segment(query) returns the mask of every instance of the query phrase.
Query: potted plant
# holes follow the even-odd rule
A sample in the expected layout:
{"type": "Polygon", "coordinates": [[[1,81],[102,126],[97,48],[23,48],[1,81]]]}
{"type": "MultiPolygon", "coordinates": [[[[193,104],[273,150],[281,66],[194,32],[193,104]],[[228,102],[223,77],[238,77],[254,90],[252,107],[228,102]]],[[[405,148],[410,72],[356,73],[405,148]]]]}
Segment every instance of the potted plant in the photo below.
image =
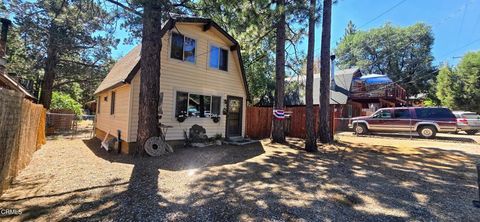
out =
{"type": "Polygon", "coordinates": [[[220,116],[216,114],[212,114],[211,116],[211,120],[212,119],[214,123],[218,123],[220,120],[220,116]]]}
{"type": "Polygon", "coordinates": [[[183,111],[181,111],[179,115],[176,117],[177,121],[181,123],[185,121],[186,118],[188,118],[188,116],[187,112],[183,111]]]}

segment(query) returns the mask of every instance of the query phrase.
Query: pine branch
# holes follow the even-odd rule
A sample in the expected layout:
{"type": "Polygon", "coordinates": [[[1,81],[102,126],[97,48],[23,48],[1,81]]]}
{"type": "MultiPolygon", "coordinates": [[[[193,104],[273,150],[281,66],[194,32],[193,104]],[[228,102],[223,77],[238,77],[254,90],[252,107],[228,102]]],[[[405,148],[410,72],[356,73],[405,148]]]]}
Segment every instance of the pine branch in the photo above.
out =
{"type": "Polygon", "coordinates": [[[139,16],[142,16],[142,14],[134,9],[126,5],[115,0],[105,0],[120,7],[126,11],[127,11],[139,16]]]}

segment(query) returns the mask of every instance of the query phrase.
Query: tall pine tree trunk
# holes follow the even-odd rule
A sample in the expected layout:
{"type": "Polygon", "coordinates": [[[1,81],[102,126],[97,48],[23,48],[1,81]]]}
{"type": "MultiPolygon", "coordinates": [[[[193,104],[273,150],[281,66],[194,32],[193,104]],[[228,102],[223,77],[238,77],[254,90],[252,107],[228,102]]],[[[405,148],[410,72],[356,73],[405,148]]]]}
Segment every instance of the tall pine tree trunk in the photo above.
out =
{"type": "Polygon", "coordinates": [[[306,82],[306,136],[305,147],[306,151],[313,152],[317,151],[316,138],[315,127],[316,127],[313,108],[313,93],[314,65],[315,31],[315,16],[316,0],[310,0],[309,13],[309,20],[308,43],[307,59],[306,82]]]}
{"type": "Polygon", "coordinates": [[[56,40],[57,30],[56,26],[53,22],[49,31],[49,41],[48,45],[46,61],[44,69],[44,75],[42,83],[41,92],[39,102],[41,104],[47,109],[49,109],[51,104],[53,86],[55,78],[55,69],[58,62],[58,50],[56,44],[58,44],[56,40]]]}
{"type": "Polygon", "coordinates": [[[329,105],[330,99],[330,52],[331,30],[331,20],[332,0],[324,0],[323,3],[322,33],[321,44],[321,64],[320,97],[320,112],[319,136],[320,142],[325,143],[330,143],[333,141],[333,137],[330,126],[330,109],[329,105]]]}
{"type": "Polygon", "coordinates": [[[158,126],[158,112],[160,85],[161,47],[162,49],[161,28],[162,2],[158,1],[143,1],[143,5],[144,11],[142,19],[143,26],[141,56],[141,78],[140,87],[139,114],[137,136],[138,153],[143,155],[145,153],[143,146],[147,139],[154,136],[159,136],[160,132],[158,126]]]}
{"type": "MultiPolygon", "coordinates": [[[[280,13],[277,20],[275,25],[276,31],[276,64],[275,68],[276,76],[275,99],[274,109],[284,110],[284,92],[285,70],[285,46],[286,32],[285,28],[286,24],[285,7],[285,0],[277,0],[277,7],[280,13]]],[[[274,118],[273,120],[272,135],[272,141],[278,143],[284,143],[285,141],[284,124],[283,120],[279,120],[274,118]]]]}

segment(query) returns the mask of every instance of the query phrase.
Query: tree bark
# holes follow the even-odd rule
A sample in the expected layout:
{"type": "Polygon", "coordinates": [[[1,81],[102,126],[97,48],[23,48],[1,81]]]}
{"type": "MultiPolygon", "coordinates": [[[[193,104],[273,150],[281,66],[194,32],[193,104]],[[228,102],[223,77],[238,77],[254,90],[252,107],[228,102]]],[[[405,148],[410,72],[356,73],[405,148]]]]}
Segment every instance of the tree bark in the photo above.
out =
{"type": "Polygon", "coordinates": [[[146,154],[143,146],[148,138],[161,135],[158,126],[158,111],[160,86],[161,48],[162,48],[161,27],[162,3],[158,1],[142,1],[144,11],[142,19],[143,26],[142,37],[141,60],[141,76],[140,87],[139,114],[137,136],[137,153],[142,155],[146,154]]]}
{"type": "MultiPolygon", "coordinates": [[[[284,92],[285,70],[285,47],[286,31],[285,0],[277,0],[277,6],[280,13],[277,21],[275,25],[276,31],[276,64],[275,68],[276,76],[275,99],[274,109],[284,110],[284,92]]],[[[276,143],[285,143],[284,120],[280,120],[273,118],[272,137],[272,141],[276,143]]]]}
{"type": "Polygon", "coordinates": [[[333,135],[331,131],[330,124],[330,110],[329,106],[330,98],[330,52],[331,30],[331,20],[332,0],[324,0],[323,3],[322,33],[321,44],[321,69],[320,92],[320,108],[319,114],[320,112],[319,136],[320,142],[325,143],[331,143],[333,140],[333,135]]]}
{"type": "Polygon", "coordinates": [[[310,0],[309,13],[309,21],[308,42],[307,59],[306,82],[306,133],[305,150],[309,152],[317,152],[316,138],[315,127],[316,127],[313,108],[313,97],[314,61],[315,35],[315,16],[316,0],[310,0]]]}
{"type": "Polygon", "coordinates": [[[39,101],[46,109],[50,109],[52,94],[53,86],[55,78],[56,72],[55,74],[55,69],[58,63],[58,53],[56,37],[57,33],[56,25],[52,23],[49,33],[49,41],[48,45],[46,61],[44,69],[44,75],[42,83],[41,92],[39,101]]]}

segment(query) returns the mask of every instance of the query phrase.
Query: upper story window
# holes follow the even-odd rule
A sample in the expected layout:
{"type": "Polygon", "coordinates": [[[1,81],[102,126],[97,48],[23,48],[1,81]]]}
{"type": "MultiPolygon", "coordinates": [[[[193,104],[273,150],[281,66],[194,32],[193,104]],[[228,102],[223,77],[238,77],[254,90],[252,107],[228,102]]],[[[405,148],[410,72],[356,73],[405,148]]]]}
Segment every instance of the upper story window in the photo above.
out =
{"type": "Polygon", "coordinates": [[[209,66],[212,68],[221,70],[228,71],[228,50],[218,47],[212,45],[211,47],[210,45],[210,62],[209,66]]]}
{"type": "Polygon", "coordinates": [[[177,59],[190,62],[195,64],[196,43],[195,39],[190,38],[185,36],[178,33],[172,33],[171,48],[171,58],[177,59]]]}

